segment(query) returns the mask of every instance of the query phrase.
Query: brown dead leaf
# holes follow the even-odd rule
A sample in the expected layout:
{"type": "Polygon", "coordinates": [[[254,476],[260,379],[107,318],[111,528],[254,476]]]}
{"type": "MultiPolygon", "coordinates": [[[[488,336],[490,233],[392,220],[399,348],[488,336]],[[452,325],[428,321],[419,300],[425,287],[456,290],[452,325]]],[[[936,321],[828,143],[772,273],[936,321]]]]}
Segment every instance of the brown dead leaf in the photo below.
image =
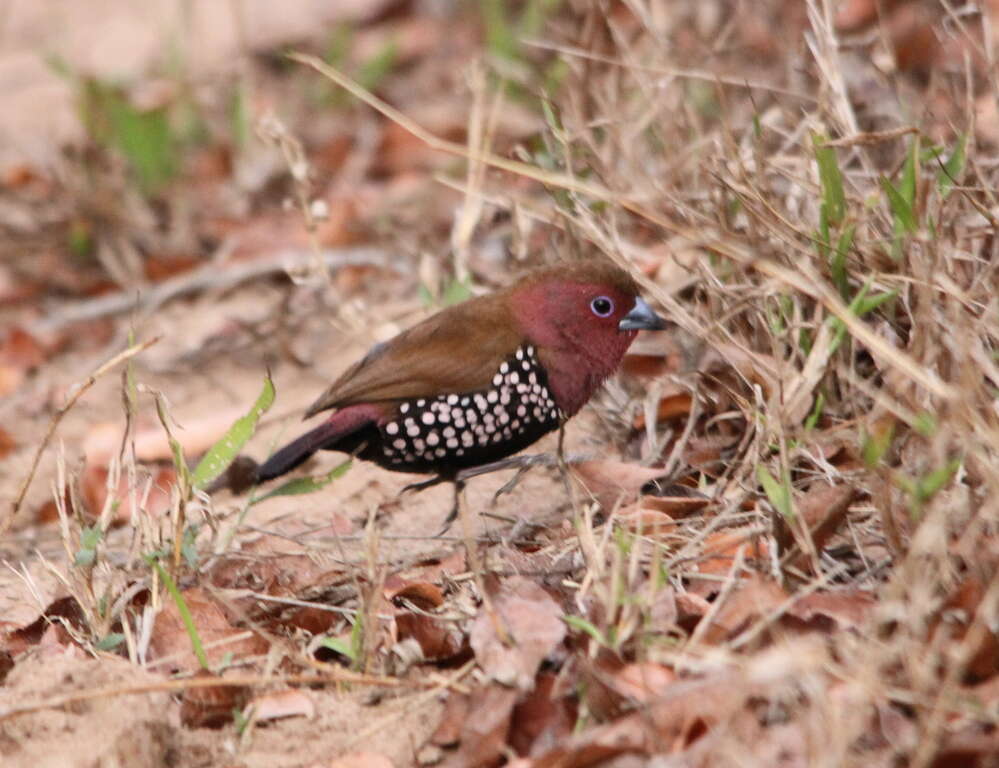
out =
{"type": "Polygon", "coordinates": [[[538,675],[535,687],[514,709],[511,724],[509,742],[511,747],[520,755],[540,754],[552,748],[570,735],[576,723],[578,706],[574,697],[554,696],[557,677],[553,674],[543,672],[538,675]]]}
{"type": "Polygon", "coordinates": [[[393,600],[397,598],[404,598],[411,601],[424,610],[431,610],[438,607],[444,603],[444,596],[440,588],[428,581],[407,581],[397,574],[390,574],[385,580],[383,587],[384,597],[388,600],[393,600]]]}
{"type": "MultiPolygon", "coordinates": [[[[148,494],[144,495],[146,479],[140,477],[138,497],[134,497],[130,490],[128,477],[123,474],[119,482],[114,498],[117,505],[113,519],[114,524],[122,524],[131,519],[136,512],[133,502],[138,502],[142,514],[155,518],[162,517],[170,511],[172,504],[171,489],[177,480],[175,469],[171,466],[149,467],[150,481],[148,494]]],[[[80,483],[85,508],[84,513],[92,517],[98,516],[104,508],[108,494],[107,484],[108,472],[107,467],[87,465],[82,472],[80,483]]]]}
{"type": "Polygon", "coordinates": [[[8,431],[1,427],[0,428],[0,459],[4,458],[12,452],[16,446],[16,443],[8,431]]]}
{"type": "MultiPolygon", "coordinates": [[[[205,452],[226,433],[235,421],[245,414],[244,406],[237,408],[213,409],[197,419],[180,421],[173,434],[181,445],[187,458],[195,457],[205,452]]],[[[105,422],[92,425],[83,441],[83,448],[88,465],[107,466],[112,455],[118,453],[122,438],[122,427],[120,422],[105,422]]],[[[146,462],[171,460],[172,452],[163,426],[157,423],[137,430],[134,441],[137,460],[146,462]]]]}
{"type": "Polygon", "coordinates": [[[823,483],[814,483],[804,495],[796,501],[795,507],[798,513],[798,518],[793,526],[781,515],[774,516],[775,535],[779,550],[783,554],[795,542],[800,553],[791,561],[798,566],[805,561],[808,548],[799,538],[805,534],[796,526],[802,524],[807,528],[813,545],[816,551],[821,551],[829,540],[845,521],[850,505],[858,493],[854,487],[847,485],[830,486],[823,483]]]}
{"type": "Polygon", "coordinates": [[[782,587],[772,580],[757,576],[745,580],[727,596],[725,602],[712,618],[710,625],[702,636],[704,641],[710,644],[719,644],[734,637],[757,621],[769,615],[788,600],[788,595],[782,587]]]}
{"type": "Polygon", "coordinates": [[[468,714],[471,695],[451,690],[445,702],[440,721],[430,739],[430,743],[447,748],[458,743],[465,720],[468,714]]]}
{"type": "Polygon", "coordinates": [[[27,375],[44,362],[47,357],[45,349],[36,338],[19,326],[12,326],[0,339],[0,397],[7,396],[19,387],[27,375]]]}
{"type": "Polygon", "coordinates": [[[310,719],[315,716],[315,706],[311,698],[304,691],[296,689],[285,689],[287,690],[268,692],[257,696],[252,699],[244,713],[248,717],[252,716],[255,721],[265,721],[297,716],[303,716],[310,719]]]}
{"type": "Polygon", "coordinates": [[[572,469],[587,489],[604,506],[612,505],[620,500],[627,501],[635,498],[646,483],[661,476],[663,470],[644,467],[631,463],[607,459],[580,462],[572,465],[572,469]]]}
{"type": "MultiPolygon", "coordinates": [[[[685,391],[662,397],[657,406],[655,423],[659,424],[688,416],[692,408],[693,400],[691,394],[685,391]]],[[[644,429],[646,425],[646,419],[644,410],[638,410],[632,424],[635,429],[644,429]]]]}
{"type": "Polygon", "coordinates": [[[477,661],[484,672],[499,683],[526,691],[531,689],[540,664],[564,639],[566,632],[562,609],[548,593],[534,582],[518,575],[503,580],[491,590],[491,611],[487,603],[483,604],[469,634],[469,640],[477,661]]]}
{"type": "Polygon", "coordinates": [[[875,596],[869,591],[850,589],[827,592],[815,592],[796,599],[788,609],[787,614],[800,620],[812,628],[841,630],[858,627],[866,622],[876,604],[875,596]]]}
{"type": "Polygon", "coordinates": [[[618,512],[614,519],[617,524],[626,530],[636,534],[653,538],[665,537],[676,532],[677,524],[669,515],[659,510],[645,508],[644,499],[631,506],[618,512]]]}
{"type": "MultiPolygon", "coordinates": [[[[182,696],[180,712],[181,722],[189,728],[220,728],[232,722],[233,712],[243,707],[249,694],[249,689],[241,686],[217,685],[219,686],[195,687],[185,689],[182,696]]],[[[200,669],[194,678],[208,678],[219,677],[214,673],[200,669]]]]}
{"type": "Polygon", "coordinates": [[[601,721],[608,721],[653,701],[675,681],[675,673],[667,667],[651,662],[626,663],[614,654],[602,653],[582,671],[585,683],[585,701],[590,712],[601,721]]]}
{"type": "Polygon", "coordinates": [[[730,571],[739,548],[744,548],[744,556],[747,560],[755,558],[759,559],[765,557],[763,542],[759,540],[758,534],[737,529],[713,532],[705,539],[701,557],[694,565],[695,570],[702,574],[725,575],[730,571]]]}
{"type": "Polygon", "coordinates": [[[391,760],[383,754],[370,751],[360,751],[347,754],[335,759],[328,764],[328,768],[394,768],[391,760]]]}
{"type": "Polygon", "coordinates": [[[463,721],[459,738],[459,749],[441,764],[446,768],[476,768],[494,765],[500,759],[506,744],[517,694],[514,689],[497,685],[489,685],[475,689],[470,695],[468,702],[468,715],[463,721]]]}
{"type": "Polygon", "coordinates": [[[463,634],[455,623],[425,615],[406,612],[396,615],[395,620],[399,641],[414,638],[419,644],[425,660],[438,661],[454,658],[462,651],[463,634]]]}
{"type": "MultiPolygon", "coordinates": [[[[210,664],[218,665],[228,653],[237,658],[262,654],[266,652],[268,647],[266,640],[251,631],[235,628],[229,622],[219,604],[206,592],[197,586],[183,591],[182,595],[196,627],[210,664]]],[[[156,619],[150,646],[150,658],[155,659],[169,659],[169,668],[183,670],[198,670],[200,666],[192,648],[191,641],[176,604],[173,600],[167,599],[156,619]]]]}

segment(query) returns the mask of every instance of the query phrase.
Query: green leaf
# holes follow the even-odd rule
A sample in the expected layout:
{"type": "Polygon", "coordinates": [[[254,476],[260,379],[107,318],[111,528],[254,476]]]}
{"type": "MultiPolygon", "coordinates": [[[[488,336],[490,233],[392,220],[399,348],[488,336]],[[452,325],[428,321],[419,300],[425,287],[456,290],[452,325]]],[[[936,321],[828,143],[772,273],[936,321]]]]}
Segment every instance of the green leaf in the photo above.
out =
{"type": "Polygon", "coordinates": [[[826,207],[826,214],[830,225],[837,225],[845,218],[846,204],[842,175],[838,165],[838,160],[834,148],[825,145],[826,140],[825,136],[813,135],[813,143],[822,191],[823,203],[826,207]]]}
{"type": "Polygon", "coordinates": [[[455,278],[450,281],[447,286],[442,297],[442,305],[446,307],[463,302],[470,298],[472,294],[470,286],[470,281],[455,278]]]}
{"type": "Polygon", "coordinates": [[[948,196],[954,185],[959,182],[964,170],[966,159],[967,134],[962,134],[959,138],[957,144],[938,175],[937,183],[939,192],[944,199],[948,196]]]}
{"type": "Polygon", "coordinates": [[[895,224],[896,234],[910,234],[915,232],[917,228],[917,223],[914,210],[904,193],[899,190],[887,179],[882,179],[882,186],[888,197],[895,224]]]}
{"type": "Polygon", "coordinates": [[[804,424],[804,428],[806,432],[811,431],[815,426],[821,416],[825,403],[825,395],[820,391],[817,396],[814,403],[813,408],[806,420],[804,424]]]}
{"type": "Polygon", "coordinates": [[[259,417],[268,410],[274,402],[275,392],[273,383],[268,373],[263,388],[255,404],[247,414],[236,421],[224,436],[210,448],[199,463],[192,476],[192,485],[196,488],[202,488],[220,475],[226,470],[255,432],[259,417]]]}
{"type": "Polygon", "coordinates": [[[867,468],[872,469],[878,465],[890,447],[894,436],[895,424],[893,420],[885,427],[879,430],[874,434],[865,436],[861,449],[862,460],[867,468]]]}
{"type": "Polygon", "coordinates": [[[189,609],[183,597],[176,584],[167,572],[154,557],[147,556],[147,560],[157,573],[169,592],[176,605],[181,619],[184,624],[197,660],[203,669],[209,670],[209,662],[198,632],[189,609]]]}
{"type": "Polygon", "coordinates": [[[609,646],[608,641],[603,632],[585,618],[580,616],[569,615],[562,617],[564,622],[573,629],[584,633],[588,635],[599,644],[605,646],[609,646]]]}
{"type": "Polygon", "coordinates": [[[916,497],[920,503],[927,501],[947,484],[962,463],[962,459],[958,457],[951,460],[945,465],[921,477],[916,485],[916,497]]]}
{"type": "Polygon", "coordinates": [[[74,565],[81,567],[88,567],[94,564],[96,557],[96,550],[102,538],[102,531],[96,526],[88,526],[81,529],[80,548],[74,557],[74,565]]]}
{"type": "Polygon", "coordinates": [[[352,647],[352,644],[340,638],[334,637],[326,637],[321,641],[320,645],[348,658],[351,662],[355,662],[357,659],[355,651],[352,647]]]}
{"type": "Polygon", "coordinates": [[[95,648],[100,651],[111,651],[121,644],[125,639],[124,635],[120,633],[110,633],[95,643],[95,648]]]}
{"type": "Polygon", "coordinates": [[[786,476],[782,483],[772,476],[767,468],[762,464],[757,464],[757,476],[770,502],[779,513],[786,519],[793,519],[794,515],[790,490],[790,485],[786,476]]]}
{"type": "Polygon", "coordinates": [[[302,477],[293,479],[262,496],[251,499],[250,506],[274,497],[303,495],[316,492],[328,485],[334,480],[345,474],[351,465],[351,461],[347,460],[323,475],[312,477],[302,477]]]}
{"type": "Polygon", "coordinates": [[[852,223],[845,226],[839,237],[835,250],[832,254],[830,261],[830,271],[833,282],[842,297],[846,300],[849,294],[849,285],[846,264],[847,255],[852,247],[855,233],[856,225],[852,223]]]}
{"type": "Polygon", "coordinates": [[[920,147],[920,138],[917,133],[911,142],[904,166],[899,191],[911,209],[915,210],[919,169],[920,147]]]}

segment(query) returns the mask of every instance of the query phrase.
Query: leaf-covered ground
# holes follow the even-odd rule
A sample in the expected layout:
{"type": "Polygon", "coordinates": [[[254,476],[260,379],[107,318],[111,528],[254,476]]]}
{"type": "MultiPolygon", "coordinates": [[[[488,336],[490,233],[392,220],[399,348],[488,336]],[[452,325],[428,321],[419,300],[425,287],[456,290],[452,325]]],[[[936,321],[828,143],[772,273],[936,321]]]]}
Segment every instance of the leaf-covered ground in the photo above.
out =
{"type": "Polygon", "coordinates": [[[4,766],[630,766],[995,765],[999,751],[999,506],[999,329],[996,178],[999,123],[993,3],[818,1],[364,3],[152,3],[141,15],[121,0],[92,0],[58,7],[15,3],[5,17],[0,69],[12,85],[0,100],[0,633],[0,754],[4,766]],[[330,453],[308,462],[292,485],[242,489],[246,456],[259,460],[300,430],[303,408],[364,351],[447,304],[501,286],[530,265],[600,254],[632,270],[673,329],[637,340],[618,374],[567,429],[568,478],[553,463],[554,436],[534,447],[547,458],[516,479],[512,470],[471,480],[456,525],[436,536],[452,502],[449,487],[402,493],[411,479],[330,453]]]}

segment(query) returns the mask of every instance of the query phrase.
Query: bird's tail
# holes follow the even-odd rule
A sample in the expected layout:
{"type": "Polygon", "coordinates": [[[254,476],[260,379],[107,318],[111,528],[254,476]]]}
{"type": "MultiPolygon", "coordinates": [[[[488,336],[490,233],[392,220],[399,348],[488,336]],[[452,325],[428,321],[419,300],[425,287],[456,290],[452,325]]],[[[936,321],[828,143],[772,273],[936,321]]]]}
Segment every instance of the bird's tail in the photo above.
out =
{"type": "Polygon", "coordinates": [[[336,450],[350,453],[358,448],[368,436],[367,430],[375,427],[376,423],[371,414],[361,407],[356,406],[339,411],[321,424],[292,441],[274,453],[262,464],[257,467],[255,479],[258,483],[270,480],[287,473],[299,466],[318,450],[336,450]]]}

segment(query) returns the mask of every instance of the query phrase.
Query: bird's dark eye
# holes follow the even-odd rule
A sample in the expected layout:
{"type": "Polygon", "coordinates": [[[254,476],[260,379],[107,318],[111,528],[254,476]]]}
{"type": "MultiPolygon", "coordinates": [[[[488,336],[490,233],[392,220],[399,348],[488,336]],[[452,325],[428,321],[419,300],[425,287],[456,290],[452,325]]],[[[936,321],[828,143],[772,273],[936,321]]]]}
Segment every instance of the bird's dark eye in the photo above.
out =
{"type": "Polygon", "coordinates": [[[599,296],[591,300],[590,307],[594,314],[600,317],[608,317],[614,312],[614,305],[612,300],[605,296],[599,296]]]}

